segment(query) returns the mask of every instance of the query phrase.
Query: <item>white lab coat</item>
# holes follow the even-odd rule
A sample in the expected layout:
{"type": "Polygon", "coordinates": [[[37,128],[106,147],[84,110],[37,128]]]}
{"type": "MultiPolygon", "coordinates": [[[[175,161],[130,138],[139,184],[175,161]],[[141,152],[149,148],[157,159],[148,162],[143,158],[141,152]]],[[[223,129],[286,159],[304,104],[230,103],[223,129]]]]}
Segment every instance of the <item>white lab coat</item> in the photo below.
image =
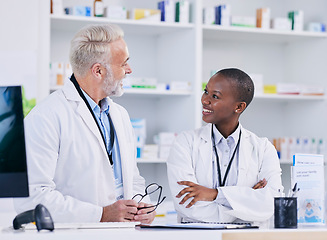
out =
{"type": "MultiPolygon", "coordinates": [[[[102,138],[94,119],[72,83],[68,81],[62,89],[53,93],[43,102],[37,105],[28,115],[25,120],[25,135],[26,139],[28,174],[30,197],[23,199],[15,199],[15,208],[18,213],[32,209],[39,203],[46,206],[55,222],[99,222],[102,215],[102,207],[115,202],[115,183],[113,169],[109,162],[102,138]]],[[[118,139],[121,158],[124,192],[124,199],[131,199],[135,193],[144,193],[145,181],[139,174],[135,159],[136,153],[134,134],[128,113],[125,109],[109,99],[109,111],[118,139]]]]}
{"type": "Polygon", "coordinates": [[[182,205],[178,204],[183,197],[179,198],[174,197],[186,186],[177,185],[177,181],[190,181],[209,188],[213,188],[213,168],[212,159],[213,150],[211,138],[211,129],[212,123],[196,130],[181,133],[176,139],[169,156],[167,163],[167,167],[169,183],[175,207],[178,213],[179,221],[231,222],[235,221],[260,222],[268,220],[273,214],[274,210],[273,196],[279,196],[283,189],[281,182],[281,172],[279,160],[274,146],[265,138],[260,138],[251,132],[241,127],[242,132],[239,150],[239,164],[237,186],[231,186],[221,187],[221,192],[217,193],[224,196],[232,208],[222,205],[216,201],[199,201],[190,208],[184,207],[190,202],[192,198],[182,205]],[[264,178],[268,181],[267,185],[264,189],[253,190],[252,188],[257,182],[264,178]]]}

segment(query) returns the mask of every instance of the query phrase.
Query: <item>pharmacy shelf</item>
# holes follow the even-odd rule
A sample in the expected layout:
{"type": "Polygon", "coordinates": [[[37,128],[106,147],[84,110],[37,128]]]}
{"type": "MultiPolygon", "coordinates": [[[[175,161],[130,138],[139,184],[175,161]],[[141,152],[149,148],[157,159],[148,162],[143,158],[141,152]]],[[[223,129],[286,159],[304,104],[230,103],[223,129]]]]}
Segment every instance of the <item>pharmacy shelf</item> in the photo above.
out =
{"type": "Polygon", "coordinates": [[[146,35],[159,35],[177,31],[185,30],[189,30],[194,28],[194,24],[190,23],[175,23],[157,22],[153,22],[142,20],[134,20],[130,19],[122,20],[117,20],[99,17],[92,17],[74,16],[64,15],[58,16],[54,15],[50,15],[51,23],[51,29],[63,31],[63,30],[76,32],[76,30],[81,28],[88,24],[95,24],[114,23],[120,25],[123,29],[123,30],[133,34],[146,35]]]}
{"type": "Polygon", "coordinates": [[[234,39],[238,41],[247,41],[268,42],[287,43],[296,41],[300,41],[312,39],[323,39],[327,38],[327,33],[313,32],[303,31],[299,32],[291,31],[283,31],[271,29],[250,28],[246,27],[238,27],[234,26],[226,27],[228,26],[210,25],[202,25],[203,34],[203,38],[210,40],[210,39],[217,40],[230,40],[234,39]]]}
{"type": "Polygon", "coordinates": [[[255,94],[254,99],[263,100],[289,101],[323,101],[327,98],[323,95],[322,96],[310,95],[300,95],[282,94],[259,94],[261,95],[256,95],[255,94]]]}
{"type": "MultiPolygon", "coordinates": [[[[124,89],[124,95],[122,96],[136,96],[155,97],[174,96],[189,96],[193,93],[190,91],[184,91],[170,90],[166,90],[148,89],[124,89]]],[[[50,92],[53,92],[57,90],[62,88],[64,86],[53,86],[50,88],[50,92]]]]}
{"type": "Polygon", "coordinates": [[[137,158],[137,163],[166,163],[166,159],[161,159],[157,158],[151,159],[147,159],[137,158]]]}
{"type": "Polygon", "coordinates": [[[148,89],[125,89],[123,93],[129,96],[138,96],[142,95],[147,96],[185,96],[189,96],[193,93],[190,91],[184,91],[170,90],[166,90],[148,89]]]}

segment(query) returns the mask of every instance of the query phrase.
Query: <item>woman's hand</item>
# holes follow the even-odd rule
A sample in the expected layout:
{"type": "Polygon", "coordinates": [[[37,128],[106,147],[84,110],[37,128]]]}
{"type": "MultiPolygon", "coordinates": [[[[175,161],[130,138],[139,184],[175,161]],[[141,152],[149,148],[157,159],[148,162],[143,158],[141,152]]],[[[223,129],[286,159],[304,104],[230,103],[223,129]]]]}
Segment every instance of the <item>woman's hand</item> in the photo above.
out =
{"type": "Polygon", "coordinates": [[[180,182],[176,182],[180,185],[184,185],[188,186],[186,187],[177,194],[176,197],[179,198],[186,194],[183,199],[179,202],[179,204],[183,204],[189,199],[193,197],[193,199],[185,208],[189,208],[193,205],[198,201],[212,201],[216,199],[218,193],[218,189],[213,189],[202,186],[189,181],[178,181],[180,182]]]}

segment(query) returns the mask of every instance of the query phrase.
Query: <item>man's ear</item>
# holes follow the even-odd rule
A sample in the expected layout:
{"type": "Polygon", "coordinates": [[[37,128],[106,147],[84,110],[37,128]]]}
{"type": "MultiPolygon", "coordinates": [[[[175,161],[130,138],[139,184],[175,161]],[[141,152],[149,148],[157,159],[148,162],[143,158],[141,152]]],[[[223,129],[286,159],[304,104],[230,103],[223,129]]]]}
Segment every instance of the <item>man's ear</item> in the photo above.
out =
{"type": "Polygon", "coordinates": [[[102,78],[103,70],[103,69],[100,63],[95,63],[91,68],[91,72],[94,77],[98,79],[101,79],[102,78]]]}
{"type": "Polygon", "coordinates": [[[236,109],[235,110],[236,113],[241,114],[245,109],[247,105],[246,106],[246,102],[239,102],[237,105],[236,109]]]}

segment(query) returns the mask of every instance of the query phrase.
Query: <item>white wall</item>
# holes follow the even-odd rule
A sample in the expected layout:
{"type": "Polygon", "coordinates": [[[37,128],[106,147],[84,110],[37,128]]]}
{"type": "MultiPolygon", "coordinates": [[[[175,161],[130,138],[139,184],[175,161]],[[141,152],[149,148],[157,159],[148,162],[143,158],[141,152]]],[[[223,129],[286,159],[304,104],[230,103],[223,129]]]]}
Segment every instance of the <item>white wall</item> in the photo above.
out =
{"type": "MultiPolygon", "coordinates": [[[[14,0],[12,1],[1,1],[0,14],[0,30],[1,34],[0,43],[0,72],[2,73],[0,79],[0,84],[29,84],[24,87],[31,89],[33,96],[45,96],[42,92],[40,86],[49,83],[40,81],[42,74],[47,74],[48,62],[43,63],[42,56],[47,53],[40,53],[40,47],[47,42],[41,40],[46,36],[46,32],[40,37],[40,30],[47,22],[41,23],[39,19],[41,14],[40,9],[49,4],[48,1],[38,0],[14,0]]],[[[11,226],[13,218],[16,214],[13,207],[12,199],[3,197],[0,201],[0,226],[11,226]]]]}

